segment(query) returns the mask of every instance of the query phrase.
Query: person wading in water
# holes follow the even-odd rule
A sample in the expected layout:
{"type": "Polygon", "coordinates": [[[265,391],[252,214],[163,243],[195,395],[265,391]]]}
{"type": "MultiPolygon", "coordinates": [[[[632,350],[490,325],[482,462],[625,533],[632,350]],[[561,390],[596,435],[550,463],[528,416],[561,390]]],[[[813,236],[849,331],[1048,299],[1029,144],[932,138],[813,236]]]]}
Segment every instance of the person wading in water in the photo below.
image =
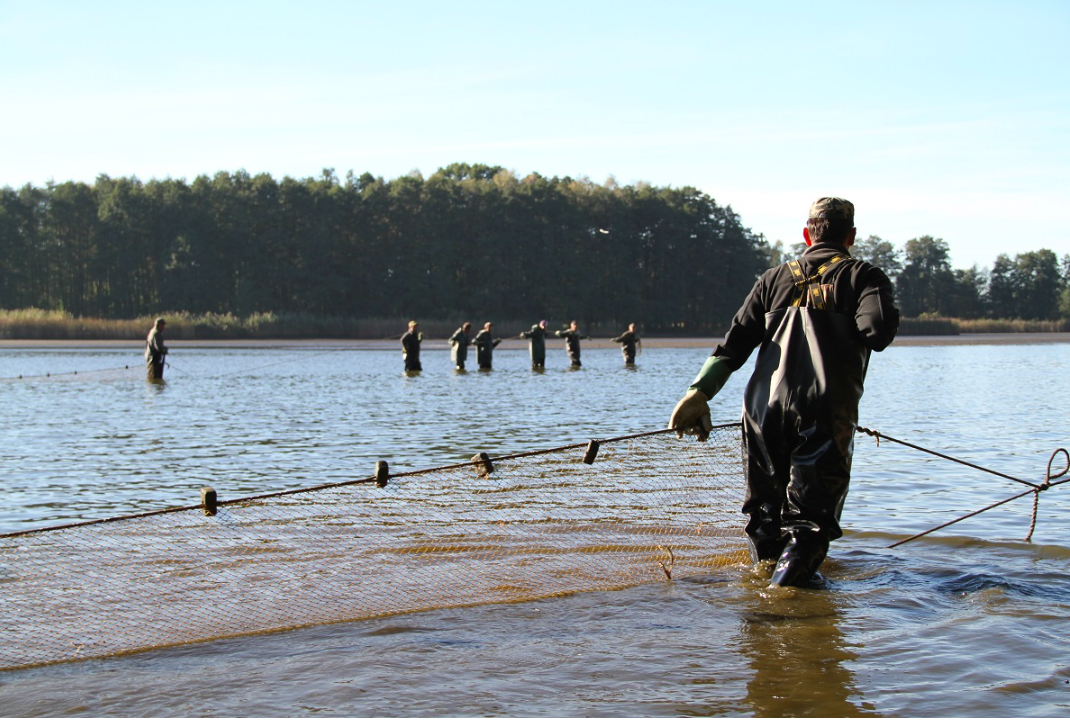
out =
{"type": "Polygon", "coordinates": [[[849,256],[856,235],[853,204],[841,198],[825,197],[813,202],[803,234],[808,248],[801,257],[764,272],[733,319],[723,344],[718,345],[672,413],[668,427],[706,439],[711,425],[708,402],[757,347],[761,347],[744,396],[743,438],[747,454],[744,512],[749,518],[746,529],[754,562],[776,560],[771,585],[806,585],[826,557],[830,542],[842,536],[839,520],[848,488],[859,402],[871,352],[886,349],[897,333],[899,317],[890,280],[879,268],[849,256]]]}
{"type": "Polygon", "coordinates": [[[168,350],[164,341],[164,332],[166,324],[165,318],[157,318],[153,327],[147,335],[145,354],[148,380],[153,381],[162,380],[163,376],[165,360],[168,350]]]}

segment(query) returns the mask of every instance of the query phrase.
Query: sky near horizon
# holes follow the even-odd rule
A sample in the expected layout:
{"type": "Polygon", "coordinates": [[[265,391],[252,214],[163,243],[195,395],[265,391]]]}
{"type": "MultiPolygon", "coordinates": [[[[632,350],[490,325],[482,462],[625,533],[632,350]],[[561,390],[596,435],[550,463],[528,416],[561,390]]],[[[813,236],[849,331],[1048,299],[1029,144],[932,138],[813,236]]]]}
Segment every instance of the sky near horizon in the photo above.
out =
{"type": "Polygon", "coordinates": [[[990,268],[996,256],[1049,248],[1061,258],[1070,253],[1066,215],[1070,194],[1070,2],[701,2],[415,2],[318,1],[292,2],[0,2],[0,186],[95,180],[97,176],[188,179],[233,170],[300,178],[319,175],[324,168],[394,178],[419,170],[425,177],[453,162],[482,163],[527,173],[700,189],[739,214],[744,225],[786,245],[799,242],[809,203],[821,195],[841,195],[855,202],[859,237],[877,235],[899,247],[912,238],[928,234],[948,242],[953,266],[990,268]]]}

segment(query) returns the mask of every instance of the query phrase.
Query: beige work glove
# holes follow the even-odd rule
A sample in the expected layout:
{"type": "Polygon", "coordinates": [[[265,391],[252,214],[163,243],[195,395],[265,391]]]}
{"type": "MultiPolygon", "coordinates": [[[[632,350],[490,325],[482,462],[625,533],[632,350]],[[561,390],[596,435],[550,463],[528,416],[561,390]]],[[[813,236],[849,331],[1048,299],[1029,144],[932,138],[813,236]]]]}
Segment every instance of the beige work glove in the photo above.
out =
{"type": "Polygon", "coordinates": [[[668,427],[676,430],[677,438],[682,438],[684,434],[691,434],[696,435],[699,441],[706,441],[712,428],[711,416],[708,404],[709,398],[706,394],[699,390],[690,390],[676,405],[669,421],[668,427]]]}

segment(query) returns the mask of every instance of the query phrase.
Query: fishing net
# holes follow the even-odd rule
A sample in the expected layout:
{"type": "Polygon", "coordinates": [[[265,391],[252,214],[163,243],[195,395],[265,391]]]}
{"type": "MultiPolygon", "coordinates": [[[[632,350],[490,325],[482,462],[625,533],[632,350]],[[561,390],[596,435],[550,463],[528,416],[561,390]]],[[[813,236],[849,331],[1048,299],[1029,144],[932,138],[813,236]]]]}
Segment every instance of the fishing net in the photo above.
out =
{"type": "Polygon", "coordinates": [[[677,439],[673,433],[657,432],[498,458],[478,457],[471,462],[390,476],[380,467],[375,476],[340,484],[218,502],[206,491],[203,505],[0,536],[0,668],[5,669],[109,655],[213,639],[440,608],[522,601],[587,591],[604,591],[699,574],[747,560],[740,510],[743,488],[741,435],[738,423],[715,428],[706,444],[677,439]]]}

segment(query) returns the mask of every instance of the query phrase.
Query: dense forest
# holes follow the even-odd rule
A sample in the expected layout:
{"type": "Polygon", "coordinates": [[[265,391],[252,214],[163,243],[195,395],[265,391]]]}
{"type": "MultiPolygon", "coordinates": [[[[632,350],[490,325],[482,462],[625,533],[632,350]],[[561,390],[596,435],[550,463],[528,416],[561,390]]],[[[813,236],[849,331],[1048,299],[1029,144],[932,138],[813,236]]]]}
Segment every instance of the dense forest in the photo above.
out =
{"type": "MultiPolygon", "coordinates": [[[[0,189],[0,309],[36,308],[66,312],[76,317],[130,318],[167,312],[252,314],[269,313],[348,318],[529,319],[545,317],[603,324],[640,323],[646,332],[722,332],[759,272],[784,257],[784,247],[750,231],[733,211],[694,188],[629,186],[531,174],[523,178],[496,166],[453,164],[425,178],[416,173],[392,180],[350,173],[342,180],[331,170],[301,180],[236,172],[197,177],[194,181],[99,177],[93,185],[73,182],[0,189]]],[[[907,316],[1008,317],[1047,319],[1070,316],[1070,261],[1047,250],[997,258],[992,270],[954,270],[949,265],[947,244],[926,236],[909,241],[901,252],[876,236],[859,243],[856,254],[879,263],[896,281],[900,304],[907,316]]]]}

